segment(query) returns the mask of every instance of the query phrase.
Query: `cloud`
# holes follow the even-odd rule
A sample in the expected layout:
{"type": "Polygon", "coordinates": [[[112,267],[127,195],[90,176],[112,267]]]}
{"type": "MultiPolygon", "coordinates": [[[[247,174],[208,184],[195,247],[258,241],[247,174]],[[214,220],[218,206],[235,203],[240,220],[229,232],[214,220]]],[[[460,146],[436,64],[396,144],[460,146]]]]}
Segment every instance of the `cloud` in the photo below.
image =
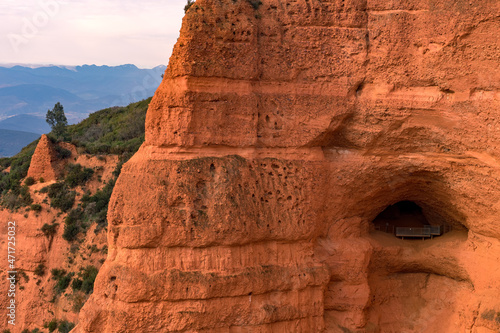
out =
{"type": "Polygon", "coordinates": [[[172,48],[180,29],[185,0],[149,0],[143,1],[117,0],[4,0],[0,4],[0,34],[5,37],[0,40],[0,63],[47,63],[71,65],[78,65],[86,63],[109,64],[133,63],[144,68],[167,63],[172,48]]]}

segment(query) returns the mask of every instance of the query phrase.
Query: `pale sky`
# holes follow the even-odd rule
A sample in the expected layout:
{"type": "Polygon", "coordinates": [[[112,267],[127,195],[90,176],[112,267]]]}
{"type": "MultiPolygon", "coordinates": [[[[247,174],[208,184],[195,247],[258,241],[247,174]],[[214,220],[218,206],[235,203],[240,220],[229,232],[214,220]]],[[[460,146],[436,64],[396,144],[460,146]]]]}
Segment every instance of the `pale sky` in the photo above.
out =
{"type": "Polygon", "coordinates": [[[77,65],[90,64],[115,66],[125,64],[134,64],[141,68],[148,68],[167,63],[179,34],[186,0],[0,0],[0,64],[12,63],[33,64],[77,65]]]}

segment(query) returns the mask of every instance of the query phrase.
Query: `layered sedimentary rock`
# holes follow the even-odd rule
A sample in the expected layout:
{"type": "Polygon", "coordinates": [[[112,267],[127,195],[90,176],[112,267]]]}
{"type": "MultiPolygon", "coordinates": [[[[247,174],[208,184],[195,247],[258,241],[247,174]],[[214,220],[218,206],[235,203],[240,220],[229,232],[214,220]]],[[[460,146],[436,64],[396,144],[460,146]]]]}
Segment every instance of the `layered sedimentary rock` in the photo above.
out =
{"type": "Polygon", "coordinates": [[[166,74],[148,109],[145,144],[121,171],[109,208],[109,255],[96,281],[94,294],[82,311],[76,332],[497,332],[500,327],[500,201],[500,107],[500,5],[498,1],[426,0],[396,1],[362,0],[262,0],[262,4],[244,0],[197,0],[187,13],[166,74]],[[431,240],[402,240],[375,230],[372,220],[388,206],[400,201],[411,201],[419,205],[430,224],[451,226],[451,232],[431,240]]]}

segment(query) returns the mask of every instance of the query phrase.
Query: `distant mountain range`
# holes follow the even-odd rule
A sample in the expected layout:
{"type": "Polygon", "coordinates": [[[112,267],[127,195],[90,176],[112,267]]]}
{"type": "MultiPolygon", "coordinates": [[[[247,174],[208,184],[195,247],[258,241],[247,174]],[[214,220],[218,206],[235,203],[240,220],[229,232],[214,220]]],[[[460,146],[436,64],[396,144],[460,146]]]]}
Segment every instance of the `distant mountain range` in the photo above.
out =
{"type": "Polygon", "coordinates": [[[37,140],[40,136],[39,134],[19,131],[15,131],[0,129],[0,157],[10,157],[16,154],[24,147],[35,140],[37,140]]]}
{"type": "Polygon", "coordinates": [[[45,115],[48,109],[52,109],[57,102],[61,102],[70,123],[75,123],[84,118],[91,112],[113,106],[123,106],[152,96],[160,83],[166,66],[159,66],[152,69],[140,69],[133,65],[124,65],[115,67],[90,65],[72,67],[50,66],[45,67],[5,66],[0,65],[0,130],[22,131],[40,134],[47,133],[50,129],[45,122],[45,115]]]}
{"type": "Polygon", "coordinates": [[[0,130],[9,130],[26,132],[30,132],[38,134],[42,134],[50,132],[50,126],[45,122],[45,117],[40,117],[31,115],[23,114],[10,117],[1,121],[0,122],[0,130]]]}

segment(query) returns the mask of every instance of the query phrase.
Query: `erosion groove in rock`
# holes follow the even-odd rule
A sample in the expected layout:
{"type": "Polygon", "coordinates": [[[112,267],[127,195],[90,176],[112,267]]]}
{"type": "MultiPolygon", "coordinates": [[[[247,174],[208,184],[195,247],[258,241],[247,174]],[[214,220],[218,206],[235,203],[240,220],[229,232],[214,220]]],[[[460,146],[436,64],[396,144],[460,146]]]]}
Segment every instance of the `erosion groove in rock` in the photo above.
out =
{"type": "Polygon", "coordinates": [[[163,81],[149,107],[146,124],[146,140],[137,154],[125,165],[115,188],[109,208],[109,255],[96,281],[94,294],[82,310],[76,332],[497,332],[500,328],[500,272],[498,264],[500,252],[500,154],[499,113],[500,9],[499,1],[423,0],[400,1],[358,0],[263,0],[256,6],[245,0],[198,0],[189,9],[163,81]],[[399,239],[372,223],[389,205],[409,201],[420,207],[428,224],[445,226],[447,232],[431,239],[399,239]]]}

